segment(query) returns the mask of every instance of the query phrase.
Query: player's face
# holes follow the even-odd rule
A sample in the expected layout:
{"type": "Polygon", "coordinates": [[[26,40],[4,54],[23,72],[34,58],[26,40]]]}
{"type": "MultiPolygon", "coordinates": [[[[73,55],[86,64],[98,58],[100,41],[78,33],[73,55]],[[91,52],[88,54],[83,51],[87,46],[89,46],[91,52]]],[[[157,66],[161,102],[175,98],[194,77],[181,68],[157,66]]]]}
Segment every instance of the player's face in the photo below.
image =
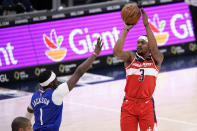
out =
{"type": "Polygon", "coordinates": [[[142,39],[139,39],[137,42],[137,52],[138,54],[143,56],[144,55],[149,52],[148,42],[142,39]]]}

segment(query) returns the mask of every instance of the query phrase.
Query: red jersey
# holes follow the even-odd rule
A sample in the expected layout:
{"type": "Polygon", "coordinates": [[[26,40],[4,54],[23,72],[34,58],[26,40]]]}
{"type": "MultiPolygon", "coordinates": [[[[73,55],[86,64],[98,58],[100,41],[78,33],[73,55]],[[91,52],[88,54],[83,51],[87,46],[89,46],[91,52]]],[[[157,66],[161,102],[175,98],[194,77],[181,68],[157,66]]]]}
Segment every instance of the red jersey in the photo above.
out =
{"type": "Polygon", "coordinates": [[[138,99],[143,98],[141,99],[151,98],[156,86],[156,81],[159,71],[155,64],[153,59],[152,56],[150,56],[146,59],[136,53],[136,55],[135,57],[129,66],[125,68],[126,72],[126,83],[125,92],[126,98],[136,98],[138,99]]]}

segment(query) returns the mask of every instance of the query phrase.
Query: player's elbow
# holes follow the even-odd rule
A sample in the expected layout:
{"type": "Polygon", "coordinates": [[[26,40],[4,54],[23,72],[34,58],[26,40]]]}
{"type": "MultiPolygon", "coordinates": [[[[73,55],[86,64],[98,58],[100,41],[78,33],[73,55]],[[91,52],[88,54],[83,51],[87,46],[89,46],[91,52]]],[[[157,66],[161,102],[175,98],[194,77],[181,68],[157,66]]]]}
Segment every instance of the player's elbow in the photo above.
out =
{"type": "Polygon", "coordinates": [[[27,112],[29,113],[33,113],[33,110],[28,107],[27,108],[27,112]]]}

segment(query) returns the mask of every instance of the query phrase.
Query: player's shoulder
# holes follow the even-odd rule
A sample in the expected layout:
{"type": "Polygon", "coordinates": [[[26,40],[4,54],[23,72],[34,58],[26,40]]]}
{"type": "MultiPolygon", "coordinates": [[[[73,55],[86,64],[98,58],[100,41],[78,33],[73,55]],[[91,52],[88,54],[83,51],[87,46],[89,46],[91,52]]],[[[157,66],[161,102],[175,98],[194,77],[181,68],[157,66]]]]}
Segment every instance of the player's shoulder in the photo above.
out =
{"type": "Polygon", "coordinates": [[[60,84],[59,84],[55,90],[54,89],[53,95],[56,94],[64,94],[68,92],[69,92],[69,88],[67,82],[65,82],[60,84]]]}
{"type": "Polygon", "coordinates": [[[55,90],[57,90],[59,88],[64,87],[68,87],[68,86],[67,82],[62,82],[64,83],[59,84],[55,90]]]}
{"type": "Polygon", "coordinates": [[[34,92],[32,96],[32,100],[38,98],[36,97],[40,96],[38,91],[34,92]]]}
{"type": "Polygon", "coordinates": [[[33,95],[36,95],[40,93],[38,90],[34,92],[33,95]]]}

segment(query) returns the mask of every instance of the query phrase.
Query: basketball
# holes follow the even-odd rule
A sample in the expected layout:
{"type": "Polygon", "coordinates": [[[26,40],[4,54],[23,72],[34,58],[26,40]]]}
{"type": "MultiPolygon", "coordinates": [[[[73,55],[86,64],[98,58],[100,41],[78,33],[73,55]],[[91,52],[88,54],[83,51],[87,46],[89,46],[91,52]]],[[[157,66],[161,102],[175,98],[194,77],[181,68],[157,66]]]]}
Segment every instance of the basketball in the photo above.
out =
{"type": "Polygon", "coordinates": [[[141,15],[140,9],[139,9],[137,5],[133,4],[127,4],[122,8],[121,13],[121,17],[125,23],[125,24],[129,25],[133,25],[137,24],[138,21],[141,15]]]}

